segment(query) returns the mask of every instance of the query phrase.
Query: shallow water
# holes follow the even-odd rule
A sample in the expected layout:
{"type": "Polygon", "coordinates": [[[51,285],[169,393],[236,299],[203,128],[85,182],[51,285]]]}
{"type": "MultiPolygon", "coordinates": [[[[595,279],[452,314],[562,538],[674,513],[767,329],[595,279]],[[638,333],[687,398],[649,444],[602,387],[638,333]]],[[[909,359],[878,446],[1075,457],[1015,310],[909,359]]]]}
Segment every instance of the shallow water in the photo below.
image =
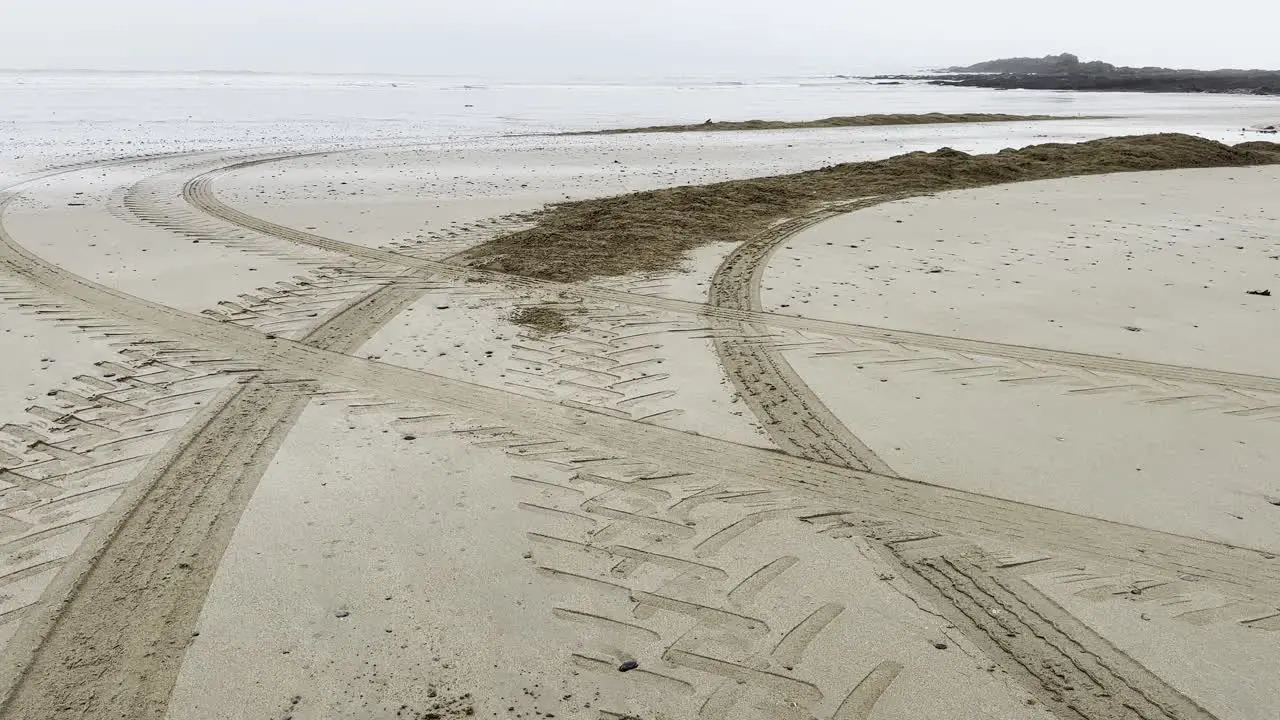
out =
{"type": "MultiPolygon", "coordinates": [[[[1240,131],[1244,127],[1280,120],[1280,98],[1219,95],[1162,95],[1127,93],[1083,93],[946,88],[915,84],[887,85],[836,78],[779,78],[737,83],[692,79],[549,84],[495,83],[482,78],[333,75],[96,73],[0,71],[0,180],[68,160],[141,153],[267,146],[297,148],[401,138],[458,139],[508,134],[713,120],[801,119],[869,113],[962,112],[1116,116],[1104,124],[1089,122],[1087,135],[1179,130],[1230,141],[1266,137],[1240,131]]],[[[1081,134],[1075,124],[1044,125],[1039,138],[1073,140],[1081,134]]]]}

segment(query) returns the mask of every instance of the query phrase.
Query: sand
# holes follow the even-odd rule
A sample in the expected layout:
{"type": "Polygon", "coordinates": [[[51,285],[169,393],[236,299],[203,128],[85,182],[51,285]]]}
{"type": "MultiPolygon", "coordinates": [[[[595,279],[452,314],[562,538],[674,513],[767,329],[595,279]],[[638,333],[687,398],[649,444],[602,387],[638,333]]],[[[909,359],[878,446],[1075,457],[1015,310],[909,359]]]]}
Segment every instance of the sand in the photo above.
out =
{"type": "MultiPolygon", "coordinates": [[[[231,247],[226,243],[176,235],[167,229],[142,222],[124,207],[126,191],[167,165],[184,166],[176,162],[149,166],[141,173],[103,178],[77,177],[78,182],[57,184],[15,202],[5,218],[11,233],[32,239],[31,250],[85,277],[189,312],[198,312],[262,286],[286,280],[299,271],[299,262],[317,261],[321,256],[289,245],[254,242],[253,254],[231,247]]],[[[181,201],[166,196],[162,199],[171,205],[181,201]]]]}
{"type": "MultiPolygon", "coordinates": [[[[514,477],[562,483],[565,476],[544,464],[513,460],[500,450],[480,451],[454,436],[419,443],[385,431],[389,417],[363,415],[352,418],[330,406],[311,408],[265,478],[210,597],[167,716],[174,720],[291,713],[296,717],[382,717],[429,712],[436,700],[470,693],[476,716],[549,713],[564,717],[593,717],[605,711],[646,717],[696,716],[700,698],[680,677],[702,689],[705,680],[673,669],[658,659],[664,637],[687,633],[693,624],[675,612],[639,619],[628,614],[626,598],[564,575],[550,579],[545,568],[591,572],[590,558],[535,538],[573,534],[593,521],[557,512],[565,491],[514,477]],[[615,665],[632,656],[642,662],[637,676],[618,674],[615,665]],[[349,465],[352,446],[379,460],[362,467],[349,465]],[[234,707],[224,702],[224,687],[243,687],[234,707]],[[299,522],[280,523],[283,514],[299,522]]],[[[811,672],[838,682],[858,679],[889,658],[907,665],[878,709],[890,717],[1047,717],[998,675],[982,670],[962,644],[941,652],[932,642],[956,643],[938,619],[907,604],[878,574],[892,573],[881,561],[862,557],[845,540],[793,538],[782,520],[756,531],[771,539],[723,566],[736,577],[789,552],[811,563],[810,572],[830,577],[822,595],[847,604],[819,644],[808,649],[811,672]],[[858,646],[861,659],[843,667],[830,648],[858,646]]],[[[802,619],[818,606],[778,584],[751,604],[769,617],[802,619]]],[[[634,577],[614,576],[619,586],[654,583],[662,573],[653,567],[634,577]]],[[[690,598],[699,582],[687,577],[666,591],[690,598]]],[[[709,650],[736,639],[722,635],[688,643],[709,650]]],[[[610,496],[597,502],[635,509],[623,496],[610,496]]],[[[621,543],[637,541],[644,531],[614,536],[621,543]]],[[[706,523],[719,511],[713,505],[697,514],[706,523]]],[[[821,704],[832,713],[843,697],[830,697],[821,704]]]]}
{"type": "Polygon", "coordinates": [[[1256,343],[1280,329],[1280,305],[1245,293],[1275,287],[1280,269],[1280,213],[1271,201],[1280,168],[1189,171],[1039,182],[949,193],[877,206],[832,220],[791,238],[779,249],[763,279],[762,301],[767,309],[799,315],[1017,343],[1263,374],[1275,373],[1278,362],[1256,343]]]}
{"type": "MultiPolygon", "coordinates": [[[[1269,200],[1280,171],[1267,169],[1190,171],[1050,181],[946,194],[880,206],[828,221],[788,239],[763,276],[762,303],[779,312],[973,338],[1273,375],[1279,367],[1266,340],[1280,333],[1280,307],[1245,290],[1275,283],[1280,220],[1269,200]]],[[[832,343],[786,353],[793,367],[842,419],[900,471],[915,477],[952,477],[953,486],[1036,504],[1252,547],[1280,550],[1271,498],[1276,493],[1273,409],[1279,396],[1201,384],[1154,382],[1138,375],[1082,373],[1050,364],[1016,364],[923,349],[832,343]],[[928,453],[905,437],[928,437],[928,453]]]]}
{"type": "MultiPolygon", "coordinates": [[[[98,457],[83,439],[139,420],[150,428],[114,482],[121,500],[73,518],[80,529],[41,570],[5,576],[18,612],[0,671],[7,696],[0,717],[555,717],[1112,718],[1133,706],[1149,717],[1257,717],[1280,673],[1270,647],[1280,588],[1266,467],[1274,467],[1268,395],[1280,387],[1257,344],[1274,333],[1261,295],[1179,306],[1159,281],[1120,287],[1080,306],[1046,292],[1073,341],[1039,327],[1033,302],[1003,323],[976,321],[984,300],[1017,292],[1000,237],[962,256],[972,276],[935,302],[916,266],[935,238],[892,223],[905,207],[949,238],[1022,225],[1052,231],[1053,203],[1079,219],[1107,207],[1128,218],[1124,237],[1151,275],[1188,283],[1192,266],[1164,258],[1172,248],[1233,278],[1258,269],[1210,239],[1217,232],[1272,236],[1263,200],[1276,179],[1271,169],[1127,175],[1001,187],[816,215],[773,227],[743,246],[701,239],[667,265],[572,285],[480,274],[449,262],[459,251],[529,224],[522,214],[548,201],[810,168],[834,154],[884,156],[900,139],[860,148],[856,130],[835,149],[823,131],[758,139],[517,138],[470,145],[363,151],[245,166],[236,155],[99,168],[85,207],[57,206],[88,183],[75,173],[50,181],[0,217],[4,272],[98,318],[123,324],[110,354],[89,342],[56,358],[88,364],[105,388],[84,390],[76,411],[56,419],[71,440],[51,446],[54,485],[83,478],[68,449],[98,457]],[[864,270],[830,238],[868,221],[860,249],[878,254],[896,296],[868,309],[832,281],[864,270]],[[916,357],[949,348],[995,370],[917,373],[916,357]],[[1119,330],[1124,346],[1095,323],[1140,294],[1161,302],[1119,330]],[[1095,383],[1027,382],[1023,370],[1056,364],[1095,383]],[[526,308],[553,308],[568,324],[550,331],[512,322],[526,308]],[[185,294],[178,248],[195,252],[206,284],[185,294]],[[851,354],[887,349],[896,363],[857,369],[851,354]],[[1177,340],[1216,319],[1213,341],[1191,348],[1177,340]],[[1233,642],[1250,664],[1227,671],[1233,642]],[[1161,604],[1132,612],[1144,591],[1161,604]],[[86,250],[95,232],[112,243],[86,250]]],[[[1048,240],[1028,237],[1018,257],[1045,289],[1092,277],[1075,262],[1048,261],[1048,240]]],[[[1021,127],[967,145],[1016,142],[1021,127]]]]}

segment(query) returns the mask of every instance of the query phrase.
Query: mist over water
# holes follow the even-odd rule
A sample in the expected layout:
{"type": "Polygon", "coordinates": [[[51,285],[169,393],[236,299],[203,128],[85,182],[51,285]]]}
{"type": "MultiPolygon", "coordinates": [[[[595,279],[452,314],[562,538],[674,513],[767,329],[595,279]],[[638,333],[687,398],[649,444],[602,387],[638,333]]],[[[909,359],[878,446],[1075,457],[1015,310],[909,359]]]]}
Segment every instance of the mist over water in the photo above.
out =
{"type": "MultiPolygon", "coordinates": [[[[1005,91],[937,87],[910,82],[892,85],[832,75],[737,77],[631,77],[607,80],[514,81],[485,76],[319,75],[251,73],[187,73],[39,71],[0,71],[0,170],[6,177],[67,160],[128,154],[251,147],[299,148],[400,139],[472,139],[489,136],[716,120],[775,119],[798,120],[871,113],[978,112],[1116,117],[1104,122],[1041,125],[1038,136],[1050,140],[1165,130],[1193,132],[1225,140],[1247,139],[1239,128],[1280,118],[1280,99],[1224,95],[1175,95],[1005,91]]],[[[948,133],[964,135],[980,131],[975,128],[951,128],[948,133]]],[[[880,135],[894,131],[872,129],[861,131],[880,135]]]]}

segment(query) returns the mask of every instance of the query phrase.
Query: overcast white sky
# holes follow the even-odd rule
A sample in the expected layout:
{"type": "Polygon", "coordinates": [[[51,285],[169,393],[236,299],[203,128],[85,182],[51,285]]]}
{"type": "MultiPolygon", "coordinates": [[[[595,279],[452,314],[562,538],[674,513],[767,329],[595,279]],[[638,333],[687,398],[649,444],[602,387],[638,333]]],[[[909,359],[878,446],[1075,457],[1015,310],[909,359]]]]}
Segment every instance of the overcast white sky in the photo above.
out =
{"type": "Polygon", "coordinates": [[[0,0],[0,68],[198,69],[339,72],[385,72],[522,77],[828,73],[909,69],[1015,55],[1068,51],[1121,64],[1154,64],[1187,67],[1280,67],[1280,3],[1275,0],[1226,0],[1191,4],[1185,0],[1075,0],[1050,4],[1015,0],[928,0],[863,2],[841,0],[204,0],[0,0]]]}

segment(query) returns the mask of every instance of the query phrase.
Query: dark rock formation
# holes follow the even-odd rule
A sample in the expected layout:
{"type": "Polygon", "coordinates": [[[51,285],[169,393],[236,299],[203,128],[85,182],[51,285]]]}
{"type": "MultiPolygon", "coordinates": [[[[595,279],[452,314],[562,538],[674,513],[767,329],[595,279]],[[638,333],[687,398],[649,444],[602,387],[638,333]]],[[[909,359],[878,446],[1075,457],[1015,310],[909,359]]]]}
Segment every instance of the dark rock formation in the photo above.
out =
{"type": "Polygon", "coordinates": [[[1100,61],[1083,62],[1075,55],[1066,53],[1038,58],[1008,58],[943,69],[939,74],[924,76],[877,76],[875,80],[923,79],[934,84],[999,89],[1037,89],[1052,90],[1211,93],[1229,93],[1267,95],[1280,95],[1280,71],[1227,69],[1210,71],[1153,67],[1120,67],[1100,61]]]}

